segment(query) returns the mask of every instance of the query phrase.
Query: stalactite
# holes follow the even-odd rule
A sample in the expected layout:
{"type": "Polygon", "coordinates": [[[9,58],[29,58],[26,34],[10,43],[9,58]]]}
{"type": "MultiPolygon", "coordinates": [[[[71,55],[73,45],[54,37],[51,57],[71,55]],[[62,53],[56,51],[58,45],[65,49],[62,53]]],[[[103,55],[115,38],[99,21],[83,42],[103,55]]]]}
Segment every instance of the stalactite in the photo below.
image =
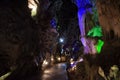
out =
{"type": "Polygon", "coordinates": [[[81,34],[81,40],[84,46],[86,46],[85,35],[85,14],[86,16],[85,10],[79,10],[78,13],[79,26],[79,27],[81,34]]]}
{"type": "Polygon", "coordinates": [[[86,1],[80,0],[75,1],[78,2],[76,4],[78,8],[78,17],[79,27],[81,35],[81,41],[84,47],[84,53],[94,53],[93,50],[93,45],[94,45],[92,40],[90,39],[88,39],[84,36],[86,36],[85,32],[86,34],[85,29],[85,18],[87,13],[87,9],[88,10],[92,7],[89,5],[91,5],[89,0],[84,0],[86,1]],[[83,4],[81,4],[82,1],[83,4]],[[89,6],[89,7],[88,8],[88,6],[89,6]]]}

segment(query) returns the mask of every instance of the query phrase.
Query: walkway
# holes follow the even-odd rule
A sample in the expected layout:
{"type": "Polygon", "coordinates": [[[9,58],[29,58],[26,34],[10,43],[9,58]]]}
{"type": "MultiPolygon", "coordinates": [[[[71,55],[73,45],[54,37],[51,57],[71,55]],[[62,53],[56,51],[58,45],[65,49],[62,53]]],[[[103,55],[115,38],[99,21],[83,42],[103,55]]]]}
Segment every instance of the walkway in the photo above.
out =
{"type": "Polygon", "coordinates": [[[57,64],[50,68],[45,70],[44,73],[43,77],[42,75],[42,80],[68,80],[66,69],[66,64],[64,63],[59,63],[61,64],[57,64]]]}

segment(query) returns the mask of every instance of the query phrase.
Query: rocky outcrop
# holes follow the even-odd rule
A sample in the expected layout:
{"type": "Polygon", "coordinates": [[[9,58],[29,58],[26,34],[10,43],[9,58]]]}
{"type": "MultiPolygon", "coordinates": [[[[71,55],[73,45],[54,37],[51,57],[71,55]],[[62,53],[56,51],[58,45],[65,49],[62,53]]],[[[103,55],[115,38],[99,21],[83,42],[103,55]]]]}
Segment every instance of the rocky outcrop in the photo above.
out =
{"type": "Polygon", "coordinates": [[[106,0],[108,1],[101,0],[97,0],[97,6],[99,17],[99,21],[101,26],[102,26],[104,34],[111,34],[112,31],[112,34],[118,37],[120,37],[120,1],[116,0],[106,0]]]}
{"type": "Polygon", "coordinates": [[[26,5],[25,5],[27,2],[23,0],[20,1],[22,2],[10,0],[5,1],[7,0],[4,1],[0,1],[1,4],[3,3],[4,5],[0,5],[0,11],[1,9],[0,14],[0,56],[1,54],[0,59],[0,74],[4,73],[4,70],[9,69],[10,71],[10,67],[14,65],[16,65],[16,63],[19,63],[18,59],[20,59],[20,56],[25,53],[25,54],[29,55],[30,54],[28,50],[30,49],[30,45],[31,46],[31,50],[33,50],[33,46],[36,47],[33,45],[37,43],[34,43],[35,39],[35,37],[31,36],[37,34],[34,32],[35,28],[33,26],[34,24],[31,18],[30,17],[29,9],[28,9],[26,5]],[[21,5],[21,3],[26,3],[24,4],[21,5]],[[18,3],[18,5],[17,5],[13,5],[16,4],[18,3]],[[19,5],[19,9],[18,6],[19,4],[20,6],[19,5]],[[17,7],[14,7],[15,6],[17,7]]]}
{"type": "MultiPolygon", "coordinates": [[[[0,3],[0,25],[0,76],[7,72],[12,70],[13,71],[9,77],[5,80],[25,80],[24,78],[34,74],[35,75],[39,75],[40,70],[37,69],[41,68],[41,64],[42,65],[39,61],[40,61],[40,59],[35,59],[39,57],[39,58],[42,57],[42,53],[45,53],[45,51],[49,51],[51,46],[54,41],[52,39],[57,36],[56,35],[57,33],[53,32],[55,31],[50,28],[50,23],[49,23],[51,18],[47,12],[42,9],[44,11],[41,11],[39,15],[35,16],[38,17],[33,20],[30,14],[30,9],[29,9],[27,4],[27,0],[21,0],[17,2],[18,1],[12,0],[1,0],[0,3]],[[37,63],[40,63],[40,66],[37,65],[37,63]],[[38,62],[35,61],[38,60],[38,62]],[[14,66],[14,70],[13,68],[14,66]]],[[[40,11],[42,7],[43,8],[42,6],[40,9],[40,11]]],[[[41,5],[44,6],[44,4],[41,5]]],[[[39,77],[40,79],[40,76],[39,77]]]]}
{"type": "Polygon", "coordinates": [[[106,75],[109,71],[110,66],[115,65],[116,65],[120,66],[119,63],[120,65],[120,58],[119,60],[120,53],[119,55],[120,41],[120,1],[118,0],[106,0],[108,1],[102,0],[97,0],[97,10],[99,15],[98,15],[99,17],[99,21],[102,28],[103,34],[103,38],[105,42],[104,46],[103,47],[101,54],[98,56],[100,57],[99,60],[100,60],[99,62],[105,71],[106,73],[106,75]]]}

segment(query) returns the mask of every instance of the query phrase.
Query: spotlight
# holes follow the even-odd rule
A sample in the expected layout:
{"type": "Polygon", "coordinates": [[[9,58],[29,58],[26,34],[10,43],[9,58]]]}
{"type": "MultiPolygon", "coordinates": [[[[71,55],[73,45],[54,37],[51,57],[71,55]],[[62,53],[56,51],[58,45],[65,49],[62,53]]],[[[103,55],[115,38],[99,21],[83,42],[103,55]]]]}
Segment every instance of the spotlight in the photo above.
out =
{"type": "Polygon", "coordinates": [[[63,43],[64,41],[63,37],[62,39],[61,37],[59,40],[60,43],[63,43]]]}

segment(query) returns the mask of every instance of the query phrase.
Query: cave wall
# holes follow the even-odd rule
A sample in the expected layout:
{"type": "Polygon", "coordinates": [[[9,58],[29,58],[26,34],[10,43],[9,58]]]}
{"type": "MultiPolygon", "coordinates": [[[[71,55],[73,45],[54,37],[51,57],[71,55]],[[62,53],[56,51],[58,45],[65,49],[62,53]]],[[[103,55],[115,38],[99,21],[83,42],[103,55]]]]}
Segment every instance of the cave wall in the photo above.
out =
{"type": "Polygon", "coordinates": [[[120,1],[118,0],[106,0],[108,1],[102,0],[97,0],[97,7],[99,16],[99,20],[100,24],[101,25],[103,29],[103,32],[106,36],[106,33],[108,37],[111,31],[112,31],[115,36],[120,37],[120,1]]]}
{"type": "Polygon", "coordinates": [[[109,71],[110,66],[115,65],[115,64],[119,66],[120,62],[119,56],[120,56],[119,52],[120,44],[120,1],[118,0],[97,0],[96,7],[97,5],[98,14],[99,18],[99,22],[102,28],[103,34],[103,38],[105,42],[105,43],[102,49],[101,53],[99,57],[100,57],[100,61],[98,62],[102,65],[101,66],[104,70],[104,71],[108,73],[109,71]]]}
{"type": "Polygon", "coordinates": [[[42,55],[46,53],[44,52],[50,50],[50,47],[54,41],[53,40],[54,37],[56,37],[57,33],[56,34],[52,28],[51,29],[50,22],[49,24],[51,18],[50,14],[46,11],[45,10],[43,6],[46,5],[41,3],[39,13],[35,18],[35,19],[32,18],[30,14],[30,10],[28,7],[28,2],[24,0],[20,0],[21,2],[22,3],[12,0],[5,0],[0,1],[0,10],[1,10],[0,13],[0,76],[1,76],[9,71],[12,71],[12,74],[5,80],[22,80],[19,78],[26,78],[28,74],[29,75],[36,75],[34,74],[38,72],[41,70],[38,70],[42,64],[41,65],[39,61],[42,59],[38,60],[38,58],[44,57],[42,55]],[[40,66],[38,68],[37,62],[34,61],[37,59],[40,66]],[[14,68],[15,66],[15,69],[11,69],[14,68]],[[32,69],[33,68],[35,69],[32,69]]]}

